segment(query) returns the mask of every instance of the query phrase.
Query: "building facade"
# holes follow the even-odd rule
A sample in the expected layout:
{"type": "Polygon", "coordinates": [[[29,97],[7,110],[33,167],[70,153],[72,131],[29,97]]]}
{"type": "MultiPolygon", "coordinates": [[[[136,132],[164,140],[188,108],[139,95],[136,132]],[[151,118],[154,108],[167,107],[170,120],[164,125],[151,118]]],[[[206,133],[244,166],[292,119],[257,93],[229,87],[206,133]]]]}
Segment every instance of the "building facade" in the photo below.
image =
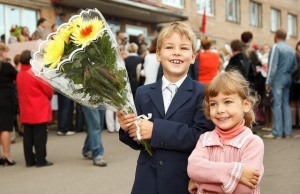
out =
{"type": "Polygon", "coordinates": [[[157,36],[160,29],[169,22],[176,21],[183,21],[191,25],[198,38],[202,36],[210,36],[218,47],[222,47],[225,43],[229,43],[231,40],[240,38],[241,33],[245,31],[250,31],[254,34],[253,44],[263,45],[264,43],[273,44],[274,32],[279,28],[285,28],[288,32],[288,37],[287,41],[293,48],[300,39],[300,0],[84,0],[0,0],[0,35],[5,34],[5,41],[8,42],[11,27],[15,25],[28,27],[31,34],[36,28],[36,22],[38,18],[43,17],[47,19],[49,32],[52,24],[67,22],[72,15],[78,12],[79,9],[92,8],[97,8],[105,17],[114,32],[119,31],[123,31],[128,37],[130,42],[134,40],[138,34],[144,34],[148,41],[157,36]],[[200,32],[204,11],[206,18],[205,33],[200,32]]]}

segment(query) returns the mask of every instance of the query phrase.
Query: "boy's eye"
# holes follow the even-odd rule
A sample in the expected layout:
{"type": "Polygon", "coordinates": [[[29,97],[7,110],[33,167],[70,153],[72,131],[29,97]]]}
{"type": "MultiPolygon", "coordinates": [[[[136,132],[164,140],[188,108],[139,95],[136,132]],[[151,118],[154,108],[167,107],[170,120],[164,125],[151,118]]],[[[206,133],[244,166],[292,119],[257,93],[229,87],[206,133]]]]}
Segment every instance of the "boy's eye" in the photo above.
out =
{"type": "Polygon", "coordinates": [[[185,50],[189,50],[189,48],[187,47],[183,47],[180,49],[185,50]]]}
{"type": "Polygon", "coordinates": [[[172,49],[172,46],[166,46],[166,49],[172,49]]]}

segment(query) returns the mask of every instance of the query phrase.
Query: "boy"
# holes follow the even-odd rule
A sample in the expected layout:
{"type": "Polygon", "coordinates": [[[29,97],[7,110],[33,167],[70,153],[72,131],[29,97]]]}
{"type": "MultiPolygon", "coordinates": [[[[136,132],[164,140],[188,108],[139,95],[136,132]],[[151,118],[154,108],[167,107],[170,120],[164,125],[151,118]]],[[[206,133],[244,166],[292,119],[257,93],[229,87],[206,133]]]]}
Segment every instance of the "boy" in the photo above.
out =
{"type": "Polygon", "coordinates": [[[179,22],[173,22],[160,33],[157,42],[157,60],[163,65],[164,76],[155,83],[143,86],[137,89],[135,100],[138,115],[152,113],[152,117],[149,121],[143,120],[139,124],[141,136],[143,140],[150,140],[150,146],[154,148],[153,156],[150,156],[141,145],[137,143],[135,121],[137,116],[133,114],[123,115],[121,110],[117,112],[118,119],[122,130],[119,131],[119,137],[122,142],[137,150],[141,150],[137,163],[135,179],[131,194],[138,194],[142,193],[147,194],[166,193],[181,194],[188,193],[187,159],[194,148],[200,135],[205,132],[214,128],[213,124],[205,118],[201,105],[203,98],[204,85],[192,80],[187,74],[189,66],[195,62],[196,38],[192,30],[186,24],[179,22]],[[169,85],[175,85],[175,92],[170,93],[169,85]]]}

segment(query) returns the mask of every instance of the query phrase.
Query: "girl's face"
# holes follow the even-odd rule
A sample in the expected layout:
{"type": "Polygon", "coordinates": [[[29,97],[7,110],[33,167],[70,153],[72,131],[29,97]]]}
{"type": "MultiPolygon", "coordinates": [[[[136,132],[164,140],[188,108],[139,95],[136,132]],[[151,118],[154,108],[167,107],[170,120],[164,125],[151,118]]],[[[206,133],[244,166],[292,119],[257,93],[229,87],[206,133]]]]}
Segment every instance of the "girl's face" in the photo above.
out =
{"type": "Polygon", "coordinates": [[[173,33],[170,37],[163,39],[161,49],[156,51],[157,61],[161,63],[163,67],[164,71],[164,75],[169,81],[174,82],[178,81],[179,80],[187,74],[188,69],[190,65],[194,63],[195,59],[195,56],[192,49],[192,42],[186,38],[182,37],[178,34],[177,33],[173,33]]]}
{"type": "Polygon", "coordinates": [[[244,100],[237,94],[226,95],[220,92],[216,97],[210,97],[209,99],[210,113],[210,117],[213,123],[220,129],[224,131],[228,131],[236,129],[236,128],[242,124],[244,117],[245,113],[250,111],[251,105],[250,107],[250,103],[248,100],[244,100]]]}

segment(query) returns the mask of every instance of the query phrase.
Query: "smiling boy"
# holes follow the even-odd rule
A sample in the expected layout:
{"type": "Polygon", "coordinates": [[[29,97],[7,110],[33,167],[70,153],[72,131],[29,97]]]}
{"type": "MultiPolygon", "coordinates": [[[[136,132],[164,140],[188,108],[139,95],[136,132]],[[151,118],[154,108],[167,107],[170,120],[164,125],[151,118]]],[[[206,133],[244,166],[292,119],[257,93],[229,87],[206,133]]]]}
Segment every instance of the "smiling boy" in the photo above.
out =
{"type": "Polygon", "coordinates": [[[138,115],[152,113],[152,117],[149,121],[145,120],[139,123],[141,138],[144,140],[150,140],[150,146],[154,148],[154,152],[151,157],[141,145],[137,143],[135,120],[137,116],[133,114],[123,115],[121,109],[117,114],[120,125],[122,130],[119,131],[119,137],[121,141],[136,150],[141,150],[138,159],[134,184],[132,190],[131,194],[147,194],[164,193],[183,194],[188,193],[187,159],[194,148],[198,139],[201,134],[214,128],[213,124],[205,118],[201,104],[203,96],[204,85],[192,80],[187,74],[189,66],[195,62],[196,40],[195,35],[189,26],[181,22],[173,22],[162,30],[157,41],[157,49],[156,53],[158,62],[162,63],[164,76],[155,83],[143,86],[138,88],[136,94],[135,103],[138,115]],[[171,93],[169,85],[173,86],[176,89],[171,93]]]}

